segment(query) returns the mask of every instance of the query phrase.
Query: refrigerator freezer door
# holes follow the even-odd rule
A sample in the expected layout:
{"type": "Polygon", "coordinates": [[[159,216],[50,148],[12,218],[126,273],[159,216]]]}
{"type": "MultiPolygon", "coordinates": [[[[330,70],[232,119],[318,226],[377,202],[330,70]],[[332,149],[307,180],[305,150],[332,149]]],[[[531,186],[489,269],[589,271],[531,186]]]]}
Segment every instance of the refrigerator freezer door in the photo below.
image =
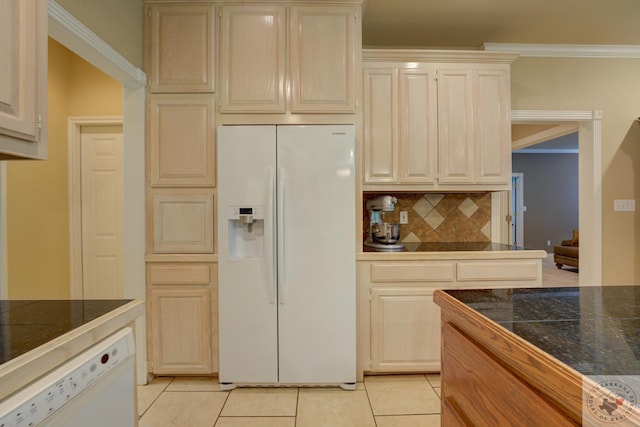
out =
{"type": "Polygon", "coordinates": [[[354,127],[349,125],[331,126],[277,126],[277,134],[278,182],[280,200],[279,223],[284,223],[284,229],[278,229],[280,266],[285,269],[277,273],[285,280],[279,284],[280,295],[285,297],[279,304],[279,382],[284,383],[313,384],[331,384],[355,382],[356,364],[355,219],[354,127]]]}
{"type": "Polygon", "coordinates": [[[278,366],[277,305],[275,300],[274,233],[275,224],[273,196],[275,192],[276,140],[276,128],[272,126],[220,126],[218,130],[218,197],[219,327],[219,380],[223,383],[276,383],[278,379],[278,366]],[[243,224],[232,224],[225,214],[230,206],[259,206],[264,208],[264,222],[261,227],[256,223],[244,238],[250,239],[254,237],[263,239],[263,257],[230,257],[229,250],[232,240],[230,230],[242,228],[243,224]],[[252,233],[264,234],[252,237],[252,233]]]}

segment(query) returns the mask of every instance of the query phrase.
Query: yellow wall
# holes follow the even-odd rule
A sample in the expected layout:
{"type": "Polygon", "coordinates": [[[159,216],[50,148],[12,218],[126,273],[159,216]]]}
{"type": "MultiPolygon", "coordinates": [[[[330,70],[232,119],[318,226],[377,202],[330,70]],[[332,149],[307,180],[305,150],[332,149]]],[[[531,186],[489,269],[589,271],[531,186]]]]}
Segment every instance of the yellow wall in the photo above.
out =
{"type": "Polygon", "coordinates": [[[122,86],[50,38],[49,43],[48,139],[49,157],[47,161],[17,161],[7,162],[7,214],[8,290],[10,299],[53,298],[70,298],[69,224],[67,124],[69,115],[122,115],[123,91],[122,86]]]}
{"type": "Polygon", "coordinates": [[[76,0],[57,0],[57,3],[108,44],[116,50],[135,66],[142,69],[143,65],[143,22],[144,18],[143,7],[143,0],[112,0],[98,1],[76,0]]]}
{"type": "Polygon", "coordinates": [[[640,283],[640,218],[636,212],[613,212],[614,199],[637,199],[640,203],[640,124],[636,120],[640,114],[640,60],[634,59],[579,59],[518,58],[511,67],[512,109],[603,110],[602,129],[602,278],[604,284],[627,284],[640,283]]]}

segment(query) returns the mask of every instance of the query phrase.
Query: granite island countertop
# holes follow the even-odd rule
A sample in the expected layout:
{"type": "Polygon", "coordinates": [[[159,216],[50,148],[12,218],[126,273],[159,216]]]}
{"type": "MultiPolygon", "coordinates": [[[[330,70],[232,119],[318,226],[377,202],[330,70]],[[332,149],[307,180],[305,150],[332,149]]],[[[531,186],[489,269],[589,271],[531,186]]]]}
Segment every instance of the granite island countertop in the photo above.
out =
{"type": "Polygon", "coordinates": [[[120,329],[131,324],[138,317],[144,314],[144,302],[139,300],[0,300],[0,400],[4,398],[120,329]]]}
{"type": "Polygon", "coordinates": [[[609,286],[604,287],[584,287],[517,289],[448,290],[444,292],[488,319],[494,322],[585,376],[604,375],[640,375],[640,286],[609,286]]]}
{"type": "Polygon", "coordinates": [[[560,288],[522,288],[439,290],[434,291],[434,302],[441,307],[442,353],[442,380],[443,425],[463,416],[488,425],[601,425],[614,423],[621,426],[640,426],[640,414],[636,397],[640,388],[640,286],[585,286],[560,288]]]}

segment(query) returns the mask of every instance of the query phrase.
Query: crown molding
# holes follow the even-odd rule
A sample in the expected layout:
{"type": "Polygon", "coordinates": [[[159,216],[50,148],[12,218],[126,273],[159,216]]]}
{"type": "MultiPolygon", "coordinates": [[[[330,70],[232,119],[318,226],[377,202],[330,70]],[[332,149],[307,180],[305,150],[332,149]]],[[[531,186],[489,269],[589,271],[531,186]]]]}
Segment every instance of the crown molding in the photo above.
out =
{"type": "Polygon", "coordinates": [[[551,57],[574,58],[601,58],[624,59],[640,59],[640,45],[593,45],[571,44],[528,44],[506,43],[483,43],[483,49],[487,51],[492,51],[513,52],[518,53],[520,57],[551,57]]]}
{"type": "Polygon", "coordinates": [[[519,56],[512,52],[494,52],[483,50],[451,50],[429,49],[377,49],[363,49],[362,54],[363,60],[370,61],[402,61],[419,62],[423,61],[428,62],[440,61],[447,62],[461,62],[465,63],[470,61],[477,62],[505,63],[510,64],[519,56]]]}
{"type": "Polygon", "coordinates": [[[111,77],[125,85],[134,87],[146,85],[146,73],[132,64],[118,52],[100,38],[54,0],[48,0],[48,31],[50,36],[76,53],[83,57],[94,66],[101,69],[111,77]]]}

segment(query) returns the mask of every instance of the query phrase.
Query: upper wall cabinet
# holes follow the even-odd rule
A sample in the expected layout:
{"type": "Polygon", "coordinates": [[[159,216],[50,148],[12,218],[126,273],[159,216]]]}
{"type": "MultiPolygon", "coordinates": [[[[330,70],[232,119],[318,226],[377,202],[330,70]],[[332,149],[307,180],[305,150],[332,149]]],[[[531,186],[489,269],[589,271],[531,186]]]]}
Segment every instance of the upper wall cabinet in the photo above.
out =
{"type": "Polygon", "coordinates": [[[358,12],[361,6],[352,4],[343,5],[293,4],[275,2],[267,4],[222,4],[222,16],[220,50],[220,112],[228,113],[355,113],[356,61],[359,57],[360,27],[358,12]]]}
{"type": "Polygon", "coordinates": [[[215,28],[215,7],[210,4],[145,4],[146,23],[145,28],[145,69],[148,75],[150,91],[155,92],[214,92],[215,28]]]}
{"type": "Polygon", "coordinates": [[[46,125],[47,87],[47,0],[37,0],[35,1],[0,1],[0,80],[0,160],[19,158],[45,159],[47,155],[47,129],[46,125]]]}
{"type": "Polygon", "coordinates": [[[285,113],[285,83],[286,9],[284,5],[222,5],[220,103],[222,112],[229,113],[237,112],[262,113],[285,113]]]}
{"type": "Polygon", "coordinates": [[[481,64],[466,65],[440,69],[438,75],[438,110],[439,184],[509,184],[511,180],[511,153],[509,91],[509,70],[503,66],[481,64]]]}
{"type": "Polygon", "coordinates": [[[369,190],[382,189],[439,191],[478,190],[494,191],[508,189],[510,185],[511,163],[509,66],[516,56],[512,54],[483,52],[396,50],[364,50],[364,184],[369,190]]]}
{"type": "Polygon", "coordinates": [[[364,72],[364,138],[366,142],[364,153],[366,183],[401,184],[434,184],[435,180],[437,153],[437,107],[435,71],[434,67],[406,68],[378,64],[365,67],[364,72]]]}

